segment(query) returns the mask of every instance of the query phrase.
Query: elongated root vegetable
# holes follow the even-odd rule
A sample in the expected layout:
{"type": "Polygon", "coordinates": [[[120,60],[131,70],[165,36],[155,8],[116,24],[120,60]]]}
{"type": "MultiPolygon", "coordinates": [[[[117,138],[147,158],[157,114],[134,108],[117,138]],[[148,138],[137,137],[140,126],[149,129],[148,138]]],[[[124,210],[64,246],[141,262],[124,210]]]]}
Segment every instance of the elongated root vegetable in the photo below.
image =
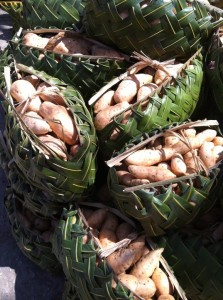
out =
{"type": "Polygon", "coordinates": [[[66,106],[65,102],[63,98],[59,92],[60,91],[59,88],[55,86],[51,86],[51,85],[45,82],[43,82],[38,86],[37,91],[38,93],[40,98],[44,101],[47,101],[64,106],[66,106]]]}
{"type": "Polygon", "coordinates": [[[150,182],[148,179],[140,179],[136,178],[131,174],[127,171],[125,171],[119,170],[121,171],[117,171],[117,175],[119,180],[119,183],[124,185],[127,186],[134,186],[139,185],[151,183],[150,182]]]}
{"type": "Polygon", "coordinates": [[[129,234],[131,234],[134,230],[134,229],[131,224],[124,222],[122,223],[118,226],[116,231],[116,235],[118,239],[118,241],[123,240],[121,239],[127,238],[129,234]]]}
{"type": "Polygon", "coordinates": [[[101,230],[107,229],[110,230],[116,231],[117,226],[118,228],[119,222],[118,218],[115,214],[108,212],[106,216],[106,219],[102,226],[101,230]]]}
{"type": "Polygon", "coordinates": [[[41,49],[45,48],[45,47],[49,41],[49,38],[44,38],[34,33],[30,32],[28,32],[23,36],[22,43],[28,46],[33,47],[41,48],[41,49]]]}
{"type": "Polygon", "coordinates": [[[155,284],[156,288],[156,296],[159,296],[163,294],[172,294],[173,290],[172,286],[166,274],[162,269],[158,268],[156,268],[153,273],[151,278],[155,284]]]}
{"type": "Polygon", "coordinates": [[[160,295],[157,300],[175,300],[175,299],[172,295],[168,294],[164,294],[166,295],[160,295]]]}
{"type": "Polygon", "coordinates": [[[66,108],[62,106],[56,105],[50,102],[46,101],[44,102],[43,102],[40,108],[39,113],[42,117],[46,119],[50,126],[52,130],[61,140],[65,141],[68,145],[72,145],[77,143],[78,141],[78,135],[76,127],[73,120],[70,116],[66,108]]]}
{"type": "Polygon", "coordinates": [[[130,273],[131,274],[135,276],[139,279],[142,279],[151,277],[154,271],[159,265],[160,258],[162,253],[164,249],[162,248],[154,250],[153,250],[148,253],[148,254],[144,256],[135,264],[130,273]]]}
{"type": "Polygon", "coordinates": [[[162,181],[165,180],[172,179],[176,178],[176,175],[172,172],[167,169],[162,169],[156,166],[140,166],[130,165],[128,168],[130,173],[134,176],[140,179],[147,179],[151,181],[152,182],[162,181]]]}
{"type": "Polygon", "coordinates": [[[107,108],[99,112],[96,116],[94,122],[96,130],[100,130],[99,131],[106,127],[110,122],[112,118],[116,115],[129,107],[129,106],[128,102],[124,101],[126,102],[119,103],[113,106],[107,108]]]}
{"type": "Polygon", "coordinates": [[[101,57],[105,56],[108,57],[121,58],[122,56],[119,52],[113,49],[108,48],[106,47],[102,47],[98,45],[93,45],[91,48],[91,55],[96,56],[103,56],[101,57]]]}
{"type": "Polygon", "coordinates": [[[26,125],[34,134],[39,135],[43,135],[51,131],[52,131],[48,123],[39,115],[35,112],[31,111],[26,113],[21,117],[26,125]]]}
{"type": "Polygon", "coordinates": [[[214,148],[214,143],[210,142],[204,142],[200,148],[199,151],[199,155],[202,161],[203,161],[207,168],[209,168],[213,166],[215,163],[216,159],[215,155],[214,157],[212,151],[214,148]]]}
{"type": "Polygon", "coordinates": [[[146,84],[140,87],[137,93],[137,102],[150,96],[158,87],[156,84],[150,83],[148,84],[146,84]]]}
{"type": "Polygon", "coordinates": [[[171,169],[174,174],[178,176],[186,175],[185,174],[187,170],[187,167],[183,159],[182,155],[175,153],[177,154],[174,154],[171,160],[171,169]]]}
{"type": "Polygon", "coordinates": [[[123,285],[131,290],[131,291],[136,292],[136,291],[138,284],[138,279],[134,276],[130,274],[127,274],[123,273],[119,275],[118,274],[118,278],[123,285]]]}
{"type": "Polygon", "coordinates": [[[140,281],[139,279],[138,283],[135,293],[136,291],[136,294],[146,299],[150,298],[154,296],[156,291],[156,287],[152,279],[147,277],[142,277],[144,278],[140,278],[140,281]]]}
{"type": "Polygon", "coordinates": [[[101,244],[101,247],[104,248],[111,246],[112,246],[117,242],[117,238],[114,231],[110,229],[104,228],[100,230],[99,236],[99,240],[101,244]]]}
{"type": "Polygon", "coordinates": [[[33,111],[38,112],[40,108],[41,102],[40,98],[37,96],[35,96],[36,92],[36,90],[32,84],[29,81],[21,79],[13,82],[10,88],[10,93],[11,95],[17,102],[22,104],[21,109],[21,110],[25,107],[27,106],[26,111],[33,111]]]}
{"type": "Polygon", "coordinates": [[[87,219],[87,220],[89,227],[91,227],[95,229],[100,229],[102,225],[105,220],[107,213],[108,209],[106,208],[100,208],[102,209],[98,209],[91,214],[87,219]]]}
{"type": "Polygon", "coordinates": [[[130,103],[134,98],[137,94],[138,89],[142,86],[144,85],[152,82],[152,76],[147,74],[136,74],[129,77],[128,77],[122,81],[120,83],[114,94],[114,99],[116,103],[125,102],[126,102],[130,103]]]}
{"type": "Polygon", "coordinates": [[[103,110],[109,107],[114,104],[115,104],[113,97],[114,95],[114,91],[112,90],[107,91],[103,96],[102,94],[102,97],[95,103],[94,108],[94,113],[97,114],[98,112],[103,110]]]}
{"type": "MultiPolygon", "coordinates": [[[[50,135],[41,135],[43,136],[39,136],[39,140],[45,145],[49,147],[53,152],[55,152],[57,156],[66,161],[67,159],[67,150],[66,146],[63,141],[60,140],[50,135]]],[[[42,146],[40,146],[47,155],[52,156],[52,153],[46,148],[42,146]]]]}

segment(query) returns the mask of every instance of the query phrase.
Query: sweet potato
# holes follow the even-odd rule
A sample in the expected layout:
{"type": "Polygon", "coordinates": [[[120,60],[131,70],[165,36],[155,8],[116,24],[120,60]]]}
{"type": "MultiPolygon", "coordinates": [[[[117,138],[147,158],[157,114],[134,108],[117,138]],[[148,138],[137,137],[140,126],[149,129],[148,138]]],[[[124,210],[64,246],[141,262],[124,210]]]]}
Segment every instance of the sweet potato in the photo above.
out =
{"type": "Polygon", "coordinates": [[[143,297],[145,299],[147,299],[153,297],[155,295],[156,289],[155,285],[152,279],[147,277],[142,278],[138,279],[138,283],[137,287],[135,291],[137,295],[143,297]]]}
{"type": "Polygon", "coordinates": [[[64,99],[60,93],[58,92],[60,92],[59,88],[55,86],[51,86],[51,85],[45,82],[43,82],[38,86],[37,91],[38,93],[40,98],[44,101],[47,101],[64,106],[66,106],[64,99]]]}
{"type": "Polygon", "coordinates": [[[36,90],[32,84],[29,81],[21,79],[13,82],[10,88],[10,93],[11,95],[17,102],[22,103],[22,108],[27,107],[25,111],[33,111],[38,112],[40,108],[41,102],[40,98],[37,96],[35,96],[36,92],[36,90]]]}
{"type": "Polygon", "coordinates": [[[128,288],[133,292],[135,292],[137,288],[138,282],[138,280],[135,276],[128,274],[123,273],[123,274],[118,275],[118,278],[121,283],[123,283],[124,286],[128,288]]]}
{"type": "Polygon", "coordinates": [[[219,145],[223,146],[223,137],[217,136],[211,141],[215,144],[213,145],[217,146],[219,145]]]}
{"type": "Polygon", "coordinates": [[[110,212],[108,212],[106,216],[106,219],[102,226],[101,230],[108,229],[108,230],[112,230],[113,232],[116,231],[117,228],[119,224],[119,220],[117,216],[114,214],[110,212]]]}
{"type": "Polygon", "coordinates": [[[120,113],[124,110],[128,108],[129,106],[128,102],[124,101],[126,102],[119,103],[113,106],[107,108],[97,114],[95,118],[94,123],[96,130],[100,130],[99,131],[106,127],[111,121],[113,117],[120,113]]]}
{"type": "Polygon", "coordinates": [[[141,258],[144,251],[145,243],[145,235],[140,235],[140,236],[131,242],[128,247],[130,249],[136,250],[136,252],[133,263],[134,264],[141,258]]]}
{"type": "Polygon", "coordinates": [[[185,175],[187,168],[187,167],[185,163],[181,154],[175,153],[177,154],[174,154],[171,160],[171,169],[173,173],[177,176],[181,176],[185,175]]]}
{"type": "Polygon", "coordinates": [[[45,38],[38,35],[34,33],[30,32],[29,32],[25,34],[22,39],[22,43],[26,45],[27,46],[39,48],[44,49],[48,42],[49,42],[49,38],[45,38]]]}
{"type": "Polygon", "coordinates": [[[169,280],[169,279],[166,274],[162,269],[158,268],[156,268],[153,273],[151,278],[155,284],[156,288],[156,295],[157,297],[161,295],[162,294],[172,294],[173,290],[172,286],[169,280]]]}
{"type": "Polygon", "coordinates": [[[129,172],[134,176],[140,179],[147,179],[151,181],[152,182],[162,181],[165,180],[172,179],[176,178],[176,175],[167,169],[162,169],[156,166],[140,166],[130,165],[129,167],[128,165],[129,172]]]}
{"type": "Polygon", "coordinates": [[[218,145],[214,147],[212,151],[212,153],[215,158],[216,163],[221,160],[223,159],[223,147],[222,145],[218,145]]]}
{"type": "Polygon", "coordinates": [[[162,70],[158,69],[155,74],[154,78],[154,82],[156,85],[160,85],[166,80],[170,77],[167,73],[162,70]]]}
{"type": "Polygon", "coordinates": [[[36,112],[30,111],[28,112],[26,112],[23,116],[22,114],[22,119],[27,127],[35,134],[38,135],[43,135],[47,133],[52,131],[48,123],[39,115],[36,112]]]}
{"type": "Polygon", "coordinates": [[[118,226],[116,231],[116,235],[118,239],[119,242],[121,240],[128,237],[128,235],[132,233],[133,231],[134,233],[134,229],[131,224],[127,223],[128,222],[124,222],[122,223],[118,226]]]}
{"type": "Polygon", "coordinates": [[[179,137],[172,135],[168,135],[170,136],[165,136],[165,147],[171,147],[180,141],[179,137]]]}
{"type": "Polygon", "coordinates": [[[96,114],[100,111],[105,109],[115,104],[113,97],[114,95],[114,91],[112,90],[107,91],[105,94],[104,93],[101,97],[94,105],[94,113],[96,114]]]}
{"type": "Polygon", "coordinates": [[[188,168],[194,170],[194,173],[197,169],[196,157],[198,156],[198,150],[194,150],[193,153],[190,151],[188,152],[183,156],[185,164],[186,164],[187,168],[188,170],[188,168]]]}
{"type": "MultiPolygon", "coordinates": [[[[54,152],[56,153],[58,157],[62,158],[61,159],[66,161],[67,159],[67,150],[66,146],[63,141],[60,140],[50,135],[41,135],[43,136],[39,136],[40,141],[47,146],[54,152]]],[[[52,154],[44,147],[40,146],[45,153],[50,156],[52,156],[52,154]]]]}
{"type": "Polygon", "coordinates": [[[210,168],[215,165],[216,161],[216,157],[213,155],[212,151],[214,148],[214,143],[210,142],[204,142],[200,148],[199,151],[199,156],[204,163],[207,168],[210,168]]]}
{"type": "Polygon", "coordinates": [[[99,233],[99,240],[101,244],[101,247],[104,248],[114,245],[117,241],[117,238],[114,231],[110,229],[104,228],[102,228],[99,233]]]}
{"type": "Polygon", "coordinates": [[[34,87],[36,89],[40,82],[40,80],[37,76],[33,75],[28,75],[22,78],[24,79],[22,80],[26,80],[30,82],[34,87]]]}
{"type": "Polygon", "coordinates": [[[145,99],[145,98],[150,96],[158,87],[156,84],[150,83],[148,84],[146,84],[140,87],[137,93],[137,102],[141,100],[141,99],[145,99]]]}
{"type": "Polygon", "coordinates": [[[119,52],[113,49],[107,47],[103,47],[98,45],[93,45],[91,48],[91,55],[95,56],[108,57],[121,58],[122,56],[119,52]]]}
{"type": "Polygon", "coordinates": [[[100,230],[101,227],[105,220],[108,210],[107,208],[102,208],[95,210],[87,219],[88,225],[94,229],[96,229],[100,230]]]}
{"type": "Polygon", "coordinates": [[[128,102],[128,103],[132,102],[132,101],[137,94],[138,89],[143,85],[147,84],[152,82],[153,79],[151,75],[145,74],[135,74],[128,77],[120,82],[114,94],[114,99],[116,103],[124,102],[128,102]]]}
{"type": "Polygon", "coordinates": [[[106,259],[108,263],[111,267],[114,272],[118,275],[125,272],[128,269],[132,266],[135,256],[136,252],[136,250],[126,248],[122,248],[109,255],[106,259]]]}
{"type": "Polygon", "coordinates": [[[116,172],[119,179],[119,183],[124,185],[127,186],[134,186],[139,185],[151,183],[150,182],[148,179],[138,179],[136,178],[131,174],[127,171],[120,170],[116,172]]]}
{"type": "Polygon", "coordinates": [[[131,274],[135,276],[140,280],[142,279],[151,277],[156,267],[157,268],[159,265],[159,261],[162,253],[164,249],[162,248],[154,250],[153,250],[148,253],[148,254],[144,256],[135,264],[130,273],[131,274]]]}
{"type": "Polygon", "coordinates": [[[160,163],[156,166],[162,169],[166,169],[171,171],[170,165],[169,164],[165,162],[162,162],[160,163]]]}
{"type": "Polygon", "coordinates": [[[62,106],[58,105],[56,105],[48,101],[44,101],[46,102],[43,102],[40,108],[39,113],[49,124],[53,132],[62,140],[69,145],[77,144],[78,140],[78,134],[76,126],[73,120],[70,116],[66,108],[62,106]]]}
{"type": "Polygon", "coordinates": [[[186,137],[195,137],[196,135],[196,130],[193,128],[187,128],[189,129],[185,129],[184,128],[183,133],[186,137]]]}

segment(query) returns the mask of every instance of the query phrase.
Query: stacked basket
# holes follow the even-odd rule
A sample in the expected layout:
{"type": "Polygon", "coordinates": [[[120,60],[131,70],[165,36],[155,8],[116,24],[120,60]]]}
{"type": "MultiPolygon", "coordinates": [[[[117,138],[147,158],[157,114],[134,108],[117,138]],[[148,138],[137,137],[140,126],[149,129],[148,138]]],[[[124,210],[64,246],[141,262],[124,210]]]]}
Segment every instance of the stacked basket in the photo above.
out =
{"type": "MultiPolygon", "coordinates": [[[[196,237],[188,237],[187,227],[193,235],[197,230],[194,226],[201,216],[219,204],[222,177],[221,166],[223,147],[223,139],[217,120],[189,121],[195,110],[197,116],[204,103],[205,92],[203,60],[206,55],[206,46],[215,29],[222,25],[221,11],[200,1],[173,0],[141,1],[85,1],[63,0],[58,1],[26,0],[22,3],[22,15],[26,30],[18,30],[0,60],[1,86],[4,96],[2,103],[6,117],[5,128],[0,137],[0,161],[9,182],[5,203],[13,234],[19,247],[29,258],[47,270],[56,271],[61,268],[67,277],[63,299],[143,299],[162,300],[166,299],[221,300],[217,289],[210,293],[215,283],[222,292],[222,282],[214,275],[214,269],[204,260],[208,257],[214,257],[220,275],[223,263],[220,256],[221,240],[204,246],[196,237]],[[209,269],[211,273],[211,285],[202,291],[209,269]],[[191,257],[190,263],[186,267],[186,259],[182,256],[181,249],[191,257]],[[191,266],[196,260],[199,267],[193,273],[191,266]],[[189,279],[196,276],[195,285],[189,279]],[[174,269],[177,279],[168,264],[174,269]],[[179,232],[173,236],[172,230],[179,232]]],[[[213,236],[206,229],[197,233],[213,236]]]]}

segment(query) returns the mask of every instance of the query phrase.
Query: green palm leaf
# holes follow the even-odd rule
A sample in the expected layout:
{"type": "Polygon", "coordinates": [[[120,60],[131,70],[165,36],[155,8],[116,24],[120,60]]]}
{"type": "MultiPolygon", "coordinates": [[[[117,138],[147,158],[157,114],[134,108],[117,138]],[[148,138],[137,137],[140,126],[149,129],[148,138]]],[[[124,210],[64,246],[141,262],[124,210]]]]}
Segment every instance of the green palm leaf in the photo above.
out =
{"type": "Polygon", "coordinates": [[[203,4],[196,1],[177,0],[169,1],[159,0],[155,1],[151,1],[147,4],[142,1],[122,1],[110,0],[105,3],[101,0],[98,1],[86,0],[85,28],[88,35],[105,43],[106,44],[116,46],[124,52],[130,54],[134,51],[143,52],[152,58],[158,58],[163,60],[171,58],[176,58],[188,59],[212,33],[214,29],[222,24],[221,17],[216,21],[212,18],[203,4]]]}
{"type": "Polygon", "coordinates": [[[1,9],[5,11],[9,14],[11,18],[13,23],[13,27],[14,31],[18,30],[19,28],[24,26],[24,20],[22,11],[23,7],[23,5],[22,1],[0,1],[0,9],[1,9]]]}
{"type": "Polygon", "coordinates": [[[40,267],[52,273],[56,273],[61,272],[61,266],[55,256],[52,252],[52,246],[49,242],[45,242],[42,238],[31,230],[26,228],[21,222],[21,220],[18,216],[18,207],[19,203],[23,201],[16,193],[13,189],[7,189],[7,194],[5,198],[5,205],[8,215],[12,233],[18,246],[25,256],[29,258],[29,259],[40,267]]]}

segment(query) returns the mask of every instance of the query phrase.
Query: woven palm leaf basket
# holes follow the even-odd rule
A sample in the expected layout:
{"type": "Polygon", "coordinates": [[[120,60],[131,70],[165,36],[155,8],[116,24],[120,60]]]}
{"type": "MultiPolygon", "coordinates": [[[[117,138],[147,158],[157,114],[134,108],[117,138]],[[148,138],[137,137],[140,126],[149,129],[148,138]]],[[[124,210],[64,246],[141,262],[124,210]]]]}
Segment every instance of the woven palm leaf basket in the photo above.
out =
{"type": "Polygon", "coordinates": [[[58,220],[60,217],[64,207],[67,206],[63,203],[54,202],[54,198],[35,186],[27,182],[26,176],[20,171],[18,167],[14,161],[12,154],[9,149],[7,143],[8,138],[4,136],[4,133],[0,132],[0,163],[1,167],[4,171],[5,175],[9,185],[16,193],[20,198],[24,207],[29,210],[38,217],[42,217],[49,218],[53,220],[58,220]]]}
{"type": "Polygon", "coordinates": [[[115,150],[118,151],[132,138],[141,133],[149,132],[156,128],[162,128],[162,127],[175,122],[181,122],[189,118],[195,109],[199,99],[203,80],[203,59],[200,48],[184,65],[175,60],[167,61],[164,63],[160,63],[136,52],[135,56],[139,61],[127,70],[124,74],[113,80],[96,93],[89,101],[89,105],[93,105],[94,122],[100,145],[100,149],[105,159],[110,158],[115,150]]]}
{"type": "Polygon", "coordinates": [[[0,1],[0,9],[4,10],[5,11],[10,15],[13,25],[13,30],[15,31],[24,26],[25,25],[25,21],[24,19],[22,9],[23,11],[23,5],[22,1],[11,1],[5,0],[7,1],[0,1]]]}
{"type": "Polygon", "coordinates": [[[81,30],[83,25],[82,24],[83,13],[85,8],[85,0],[56,0],[58,1],[50,0],[23,0],[23,11],[24,17],[26,21],[26,28],[30,28],[32,29],[37,26],[43,27],[47,28],[52,26],[63,29],[67,27],[73,28],[77,30],[81,30]]]}
{"type": "Polygon", "coordinates": [[[205,214],[200,216],[192,226],[191,225],[186,227],[180,232],[170,232],[167,236],[160,238],[158,243],[160,247],[164,247],[164,255],[174,272],[187,295],[189,299],[198,300],[221,300],[223,292],[223,284],[222,280],[223,268],[223,260],[222,256],[223,242],[223,225],[222,210],[217,204],[215,207],[205,214]]]}
{"type": "Polygon", "coordinates": [[[23,200],[16,193],[13,189],[9,188],[6,195],[5,200],[5,206],[7,211],[12,233],[18,246],[25,256],[29,258],[33,262],[43,269],[48,271],[52,273],[57,273],[62,271],[61,266],[54,254],[52,252],[52,246],[49,241],[49,237],[52,233],[54,229],[49,220],[45,219],[41,219],[32,214],[32,212],[25,208],[24,208],[22,204],[23,200]]]}
{"type": "Polygon", "coordinates": [[[207,54],[205,65],[206,65],[206,70],[208,82],[208,87],[210,91],[210,95],[214,101],[214,106],[218,112],[222,115],[223,111],[223,106],[222,102],[223,92],[222,86],[223,82],[222,77],[223,79],[223,73],[222,69],[223,63],[222,55],[223,51],[223,41],[222,36],[223,32],[223,28],[219,28],[212,37],[207,54]]]}
{"type": "Polygon", "coordinates": [[[47,195],[47,200],[64,204],[86,197],[92,192],[94,185],[96,170],[97,141],[93,124],[89,113],[79,92],[75,89],[57,79],[50,76],[43,72],[39,72],[22,65],[17,65],[17,77],[11,80],[10,68],[5,67],[5,100],[2,104],[6,113],[6,122],[4,135],[7,140],[8,147],[14,162],[19,170],[23,175],[28,183],[37,188],[47,195]],[[39,88],[39,92],[34,88],[35,83],[39,88]]]}
{"type": "Polygon", "coordinates": [[[78,295],[80,299],[139,299],[143,300],[148,299],[158,299],[159,295],[164,294],[169,294],[170,299],[187,299],[183,291],[162,256],[162,248],[153,251],[147,242],[144,233],[137,230],[133,222],[121,215],[119,211],[97,203],[88,203],[89,206],[71,207],[68,211],[66,208],[52,237],[53,251],[63,266],[63,270],[71,287],[67,286],[69,293],[69,299],[76,299],[71,297],[71,289],[74,288],[74,296],[78,295]],[[165,291],[159,289],[159,283],[155,279],[156,272],[161,272],[167,282],[165,291]],[[145,271],[141,265],[148,266],[148,262],[152,256],[155,268],[145,271]]]}
{"type": "Polygon", "coordinates": [[[139,221],[148,236],[157,236],[165,234],[168,230],[172,229],[176,230],[191,222],[200,214],[210,209],[218,199],[217,194],[219,179],[221,172],[218,166],[222,159],[222,146],[215,146],[215,140],[222,140],[222,136],[217,127],[218,122],[214,120],[187,122],[178,125],[167,127],[160,131],[154,131],[153,134],[138,136],[106,163],[110,168],[108,176],[108,184],[115,206],[123,213],[139,221]],[[207,158],[201,153],[209,146],[207,158]],[[219,154],[215,157],[214,151],[219,148],[219,154]]]}
{"type": "Polygon", "coordinates": [[[91,37],[97,39],[106,44],[116,46],[124,52],[130,54],[134,51],[138,52],[142,51],[153,59],[159,59],[164,60],[172,58],[188,59],[211,35],[214,29],[222,24],[222,19],[220,18],[216,21],[208,12],[205,6],[198,1],[174,0],[167,1],[163,0],[149,1],[125,1],[121,2],[114,0],[105,1],[101,0],[96,1],[92,0],[87,0],[86,2],[84,23],[87,34],[91,37]]]}
{"type": "Polygon", "coordinates": [[[70,30],[52,29],[38,29],[34,30],[24,31],[19,30],[14,36],[11,42],[13,53],[17,62],[29,66],[33,66],[35,69],[44,71],[50,75],[58,78],[71,85],[75,86],[81,93],[86,102],[92,95],[113,78],[120,75],[130,66],[129,57],[120,52],[91,39],[87,38],[82,34],[70,30]]]}

